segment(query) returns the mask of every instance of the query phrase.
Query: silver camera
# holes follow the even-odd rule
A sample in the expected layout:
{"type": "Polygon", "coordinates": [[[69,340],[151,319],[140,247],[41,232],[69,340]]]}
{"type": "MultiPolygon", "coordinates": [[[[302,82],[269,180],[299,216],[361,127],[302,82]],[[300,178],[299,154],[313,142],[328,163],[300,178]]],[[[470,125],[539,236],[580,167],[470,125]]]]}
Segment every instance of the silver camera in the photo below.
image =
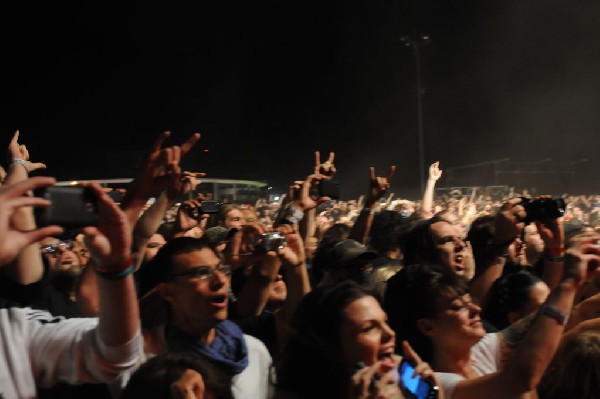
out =
{"type": "Polygon", "coordinates": [[[257,239],[254,244],[254,248],[255,252],[261,252],[276,251],[283,248],[287,242],[285,237],[282,233],[276,232],[268,232],[260,235],[257,239]]]}

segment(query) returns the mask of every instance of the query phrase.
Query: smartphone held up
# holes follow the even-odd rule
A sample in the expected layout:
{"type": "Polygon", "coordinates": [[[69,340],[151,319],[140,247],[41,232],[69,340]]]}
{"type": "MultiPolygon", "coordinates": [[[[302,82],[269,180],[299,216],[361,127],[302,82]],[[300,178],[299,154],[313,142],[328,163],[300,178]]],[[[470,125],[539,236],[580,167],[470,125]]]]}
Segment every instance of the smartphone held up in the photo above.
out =
{"type": "Polygon", "coordinates": [[[434,399],[438,398],[439,392],[439,387],[429,378],[423,379],[419,376],[413,377],[415,371],[414,367],[408,359],[403,358],[398,368],[401,388],[403,389],[405,395],[409,395],[410,399],[434,399]]]}

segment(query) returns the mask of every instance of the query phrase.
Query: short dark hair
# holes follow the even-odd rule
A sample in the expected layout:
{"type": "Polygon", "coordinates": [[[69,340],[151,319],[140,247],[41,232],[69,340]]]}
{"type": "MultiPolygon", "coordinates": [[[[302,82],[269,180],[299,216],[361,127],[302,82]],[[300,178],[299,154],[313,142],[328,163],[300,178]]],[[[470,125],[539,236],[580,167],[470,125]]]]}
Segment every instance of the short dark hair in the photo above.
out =
{"type": "Polygon", "coordinates": [[[463,276],[459,275],[449,268],[443,265],[435,263],[409,264],[388,279],[383,301],[384,309],[388,316],[390,325],[397,335],[397,352],[401,353],[401,344],[403,340],[407,340],[419,355],[426,361],[432,361],[432,348],[429,339],[421,333],[417,326],[418,319],[433,317],[439,310],[443,302],[456,296],[462,296],[468,292],[468,280],[463,276]]]}
{"type": "Polygon", "coordinates": [[[542,280],[525,269],[520,271],[504,275],[495,280],[490,289],[487,303],[482,314],[483,318],[493,324],[498,330],[502,330],[510,325],[507,314],[514,311],[519,311],[531,302],[531,288],[542,280]]]}
{"type": "Polygon", "coordinates": [[[161,247],[153,259],[147,263],[137,272],[138,288],[138,293],[140,297],[154,288],[158,283],[169,281],[173,273],[173,265],[172,260],[175,255],[206,249],[210,250],[218,256],[209,243],[200,239],[193,237],[177,237],[167,242],[164,246],[161,247]]]}
{"type": "Polygon", "coordinates": [[[408,225],[408,219],[396,211],[384,210],[376,214],[375,213],[369,235],[369,245],[379,253],[384,255],[388,252],[399,248],[402,234],[408,225]]]}
{"type": "Polygon", "coordinates": [[[132,375],[121,394],[120,399],[135,399],[139,398],[152,399],[171,398],[170,386],[179,379],[187,369],[194,370],[202,376],[206,389],[213,393],[219,399],[234,399],[231,387],[231,376],[223,371],[220,367],[198,353],[176,352],[169,352],[154,357],[142,364],[132,375]]]}

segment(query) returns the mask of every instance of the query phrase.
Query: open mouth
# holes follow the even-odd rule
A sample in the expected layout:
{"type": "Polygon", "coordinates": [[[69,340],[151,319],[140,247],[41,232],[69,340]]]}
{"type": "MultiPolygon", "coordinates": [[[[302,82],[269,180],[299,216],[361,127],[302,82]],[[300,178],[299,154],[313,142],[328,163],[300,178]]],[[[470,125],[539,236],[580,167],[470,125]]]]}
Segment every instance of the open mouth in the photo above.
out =
{"type": "Polygon", "coordinates": [[[227,295],[214,295],[211,300],[211,304],[216,307],[222,308],[226,306],[227,306],[227,299],[228,299],[227,295]]]}
{"type": "Polygon", "coordinates": [[[390,369],[395,368],[396,364],[395,356],[393,348],[391,348],[383,352],[378,355],[378,361],[385,365],[390,369]]]}

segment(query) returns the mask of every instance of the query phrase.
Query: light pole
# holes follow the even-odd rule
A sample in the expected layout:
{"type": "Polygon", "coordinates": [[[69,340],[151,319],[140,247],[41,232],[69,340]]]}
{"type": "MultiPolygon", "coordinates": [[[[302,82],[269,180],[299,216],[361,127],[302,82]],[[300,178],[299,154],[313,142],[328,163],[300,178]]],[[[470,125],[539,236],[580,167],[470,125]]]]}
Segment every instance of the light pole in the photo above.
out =
{"type": "Polygon", "coordinates": [[[422,99],[424,94],[424,90],[422,86],[421,77],[420,52],[420,47],[430,43],[430,39],[428,35],[416,33],[412,36],[405,35],[400,37],[400,41],[407,47],[411,47],[415,58],[417,93],[417,125],[419,144],[419,158],[420,180],[420,184],[421,192],[423,192],[425,187],[424,178],[425,169],[424,158],[423,120],[422,99]]]}

